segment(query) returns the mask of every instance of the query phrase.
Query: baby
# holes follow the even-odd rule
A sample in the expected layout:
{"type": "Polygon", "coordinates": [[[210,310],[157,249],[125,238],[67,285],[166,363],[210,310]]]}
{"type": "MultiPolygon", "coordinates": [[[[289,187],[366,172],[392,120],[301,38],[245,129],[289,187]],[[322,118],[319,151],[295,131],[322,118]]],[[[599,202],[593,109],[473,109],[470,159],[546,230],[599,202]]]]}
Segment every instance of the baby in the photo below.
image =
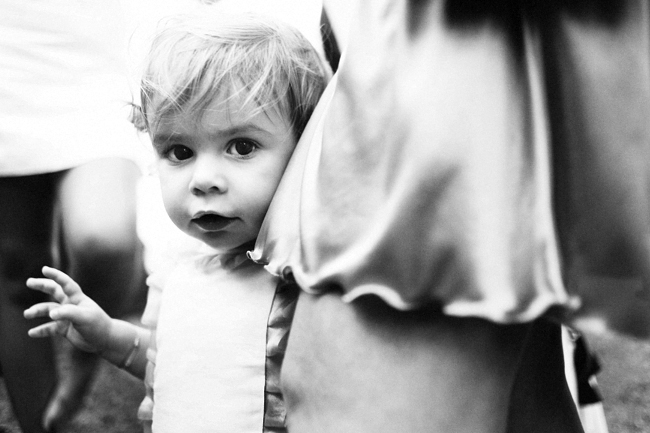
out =
{"type": "Polygon", "coordinates": [[[27,287],[50,294],[55,302],[37,304],[25,311],[25,318],[49,316],[52,321],[29,330],[30,337],[65,335],[76,347],[94,352],[146,381],[147,396],[138,413],[153,432],[284,432],[284,407],[278,385],[279,368],[292,314],[292,298],[296,290],[247,258],[246,252],[252,248],[271,200],[299,138],[327,82],[329,72],[309,42],[297,30],[273,19],[252,14],[221,15],[207,19],[196,17],[180,17],[158,34],[151,49],[141,87],[140,125],[149,133],[157,158],[156,165],[166,211],[177,227],[203,243],[204,249],[177,258],[172,266],[149,276],[150,293],[143,319],[144,328],[109,317],[70,277],[56,269],[44,267],[43,278],[29,278],[27,287]]]}

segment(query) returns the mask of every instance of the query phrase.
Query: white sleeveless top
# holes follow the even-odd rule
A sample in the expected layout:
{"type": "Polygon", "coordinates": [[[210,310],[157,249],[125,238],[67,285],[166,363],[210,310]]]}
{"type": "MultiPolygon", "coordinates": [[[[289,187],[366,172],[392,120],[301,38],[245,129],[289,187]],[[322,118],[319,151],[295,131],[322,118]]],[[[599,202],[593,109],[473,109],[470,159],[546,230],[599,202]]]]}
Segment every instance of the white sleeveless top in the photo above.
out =
{"type": "Polygon", "coordinates": [[[187,431],[212,433],[221,432],[257,433],[262,431],[264,421],[267,350],[267,328],[278,281],[260,266],[247,259],[244,253],[212,255],[204,248],[200,253],[186,254],[173,265],[152,274],[148,280],[150,292],[142,323],[154,331],[154,343],[147,354],[150,363],[145,381],[148,388],[148,395],[140,409],[139,416],[145,423],[153,421],[151,431],[158,433],[187,431]]]}

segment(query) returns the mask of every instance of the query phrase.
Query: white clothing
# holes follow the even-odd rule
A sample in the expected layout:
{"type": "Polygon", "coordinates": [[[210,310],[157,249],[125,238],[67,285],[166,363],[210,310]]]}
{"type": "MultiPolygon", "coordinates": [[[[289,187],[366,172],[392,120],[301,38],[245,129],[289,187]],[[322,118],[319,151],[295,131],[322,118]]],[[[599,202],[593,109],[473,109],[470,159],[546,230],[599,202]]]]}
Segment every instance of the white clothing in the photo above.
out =
{"type": "Polygon", "coordinates": [[[137,133],[128,120],[129,104],[132,100],[127,73],[126,55],[126,38],[120,0],[87,1],[77,0],[58,0],[38,1],[4,0],[0,9],[0,128],[0,176],[26,175],[52,172],[70,168],[95,159],[117,156],[139,161],[147,146],[139,142],[137,133]]]}
{"type": "Polygon", "coordinates": [[[149,277],[150,295],[142,322],[154,330],[154,343],[147,354],[150,364],[146,385],[153,386],[153,400],[146,400],[141,408],[140,418],[148,418],[147,409],[153,406],[152,431],[156,433],[201,432],[219,432],[258,433],[262,431],[264,413],[267,324],[278,280],[242,255],[216,255],[212,253],[185,254],[176,265],[154,273],[149,277]]]}
{"type": "MultiPolygon", "coordinates": [[[[350,31],[342,38],[340,65],[299,141],[262,226],[253,258],[279,276],[290,269],[299,285],[307,292],[321,293],[334,285],[341,288],[345,303],[366,295],[377,295],[394,308],[405,310],[435,304],[447,315],[482,318],[499,323],[529,322],[547,313],[573,315],[581,304],[597,306],[598,311],[579,310],[578,315],[606,318],[609,325],[640,336],[650,336],[646,319],[631,327],[613,313],[621,297],[617,286],[596,295],[588,279],[595,276],[649,281],[650,269],[650,203],[647,192],[650,151],[650,112],[648,3],[637,0],[618,2],[584,2],[584,9],[567,0],[538,9],[529,2],[496,2],[428,1],[358,0],[327,10],[335,32],[347,25],[350,31]]],[[[635,305],[626,310],[647,318],[649,287],[640,287],[635,305]]]]}

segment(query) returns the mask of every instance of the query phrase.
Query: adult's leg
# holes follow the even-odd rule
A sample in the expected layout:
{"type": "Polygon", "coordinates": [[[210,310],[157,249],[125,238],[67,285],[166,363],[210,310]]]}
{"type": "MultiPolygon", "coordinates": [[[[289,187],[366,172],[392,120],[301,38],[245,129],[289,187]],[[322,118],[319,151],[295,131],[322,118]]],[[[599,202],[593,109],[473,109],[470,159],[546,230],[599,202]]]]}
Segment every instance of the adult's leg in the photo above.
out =
{"type": "Polygon", "coordinates": [[[60,185],[58,198],[60,206],[62,250],[67,270],[89,296],[112,316],[120,316],[130,312],[131,304],[138,295],[137,291],[142,288],[144,272],[141,243],[136,233],[136,189],[141,173],[139,168],[134,162],[120,158],[107,158],[88,163],[70,170],[65,174],[60,185]]]}
{"type": "Polygon", "coordinates": [[[452,318],[435,311],[419,311],[405,312],[394,310],[375,297],[369,296],[345,304],[335,292],[318,296],[301,293],[297,307],[282,371],[282,384],[288,412],[288,427],[293,433],[348,432],[364,433],[413,432],[504,433],[506,429],[511,391],[530,325],[503,326],[479,319],[452,318]]]}
{"type": "Polygon", "coordinates": [[[45,295],[26,289],[25,282],[28,277],[40,276],[41,266],[52,264],[51,252],[52,220],[56,181],[60,178],[59,173],[33,176],[0,178],[0,364],[16,418],[25,433],[42,432],[41,419],[55,382],[55,374],[52,345],[50,339],[31,339],[27,334],[28,329],[39,324],[36,320],[24,320],[23,310],[34,304],[45,300],[45,295]]]}
{"type": "MultiPolygon", "coordinates": [[[[82,165],[67,171],[59,186],[58,197],[60,220],[61,257],[66,271],[77,281],[84,291],[112,316],[121,316],[128,312],[135,313],[131,306],[138,298],[138,291],[143,289],[144,273],[141,244],[136,233],[136,186],[141,172],[135,163],[121,158],[107,158],[82,165]]],[[[98,360],[98,356],[73,349],[65,342],[64,364],[70,367],[62,376],[56,393],[46,414],[46,423],[55,425],[65,422],[80,405],[81,400],[92,377],[98,360]]]]}

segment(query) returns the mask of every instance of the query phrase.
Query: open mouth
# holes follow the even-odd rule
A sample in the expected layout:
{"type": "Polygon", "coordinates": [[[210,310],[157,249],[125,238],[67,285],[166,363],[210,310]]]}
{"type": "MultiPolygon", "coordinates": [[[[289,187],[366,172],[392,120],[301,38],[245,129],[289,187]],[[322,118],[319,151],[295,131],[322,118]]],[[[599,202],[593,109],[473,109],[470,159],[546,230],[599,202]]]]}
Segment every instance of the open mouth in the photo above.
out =
{"type": "Polygon", "coordinates": [[[218,231],[223,229],[235,221],[235,218],[231,218],[225,217],[215,214],[204,214],[200,216],[190,220],[200,228],[206,231],[218,231]]]}

